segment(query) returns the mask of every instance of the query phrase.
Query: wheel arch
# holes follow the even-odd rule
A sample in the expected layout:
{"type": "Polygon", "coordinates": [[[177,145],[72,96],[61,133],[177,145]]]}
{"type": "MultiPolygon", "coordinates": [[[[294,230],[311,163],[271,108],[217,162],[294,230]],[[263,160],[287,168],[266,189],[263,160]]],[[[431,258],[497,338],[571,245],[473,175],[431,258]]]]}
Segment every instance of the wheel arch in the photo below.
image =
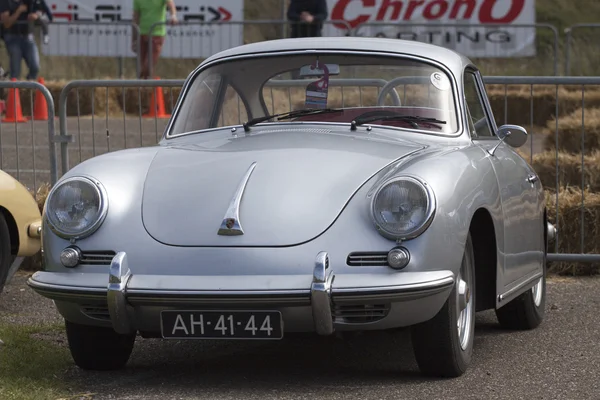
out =
{"type": "Polygon", "coordinates": [[[18,252],[20,244],[19,241],[19,233],[17,225],[15,220],[11,213],[4,207],[0,206],[0,212],[4,217],[6,221],[8,228],[10,237],[11,247],[11,251],[12,255],[16,255],[18,252]]]}
{"type": "Polygon", "coordinates": [[[495,308],[496,304],[497,256],[497,244],[494,223],[490,212],[484,208],[479,208],[475,212],[472,218],[469,230],[473,244],[476,276],[476,311],[481,311],[495,308]]]}

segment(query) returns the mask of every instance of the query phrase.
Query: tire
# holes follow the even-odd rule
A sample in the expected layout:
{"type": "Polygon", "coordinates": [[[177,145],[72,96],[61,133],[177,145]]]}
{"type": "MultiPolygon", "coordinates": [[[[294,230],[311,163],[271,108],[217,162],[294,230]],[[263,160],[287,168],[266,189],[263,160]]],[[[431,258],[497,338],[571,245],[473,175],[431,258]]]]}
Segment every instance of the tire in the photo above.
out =
{"type": "Polygon", "coordinates": [[[65,321],[68,342],[72,357],[78,367],[87,370],[96,370],[103,371],[120,369],[126,365],[132,352],[135,342],[136,334],[126,335],[117,334],[112,328],[99,327],[76,324],[68,321],[65,321]]]}
{"type": "Polygon", "coordinates": [[[472,358],[476,305],[475,268],[473,246],[470,233],[467,239],[460,271],[457,277],[455,285],[449,297],[442,308],[435,317],[430,320],[412,327],[411,334],[415,357],[420,370],[423,374],[440,377],[459,377],[467,370],[472,358]],[[459,314],[459,288],[462,282],[466,283],[467,290],[462,292],[466,294],[461,297],[466,307],[459,314]],[[457,326],[461,320],[463,329],[457,326]]]}
{"type": "Polygon", "coordinates": [[[2,293],[5,285],[6,281],[12,262],[14,258],[11,252],[11,245],[9,229],[4,216],[1,212],[0,214],[0,293],[2,293]]]}
{"type": "Polygon", "coordinates": [[[545,316],[546,290],[546,277],[547,269],[546,265],[547,253],[547,238],[546,241],[543,262],[543,274],[539,281],[532,288],[511,301],[502,307],[496,310],[496,316],[502,328],[513,330],[529,330],[537,328],[542,322],[545,316]]]}

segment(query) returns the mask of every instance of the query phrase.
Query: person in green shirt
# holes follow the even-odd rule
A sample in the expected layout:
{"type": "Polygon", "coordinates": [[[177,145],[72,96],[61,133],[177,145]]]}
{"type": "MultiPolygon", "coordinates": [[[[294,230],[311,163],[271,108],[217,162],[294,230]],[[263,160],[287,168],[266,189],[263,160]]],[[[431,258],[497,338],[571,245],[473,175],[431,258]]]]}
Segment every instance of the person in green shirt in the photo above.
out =
{"type": "MultiPolygon", "coordinates": [[[[173,0],[133,0],[133,23],[139,27],[139,54],[141,67],[140,74],[141,79],[150,79],[149,46],[151,40],[152,64],[153,69],[156,65],[166,36],[167,9],[169,9],[170,15],[169,22],[173,24],[177,23],[177,16],[175,4],[173,0]]],[[[132,38],[132,49],[135,54],[138,50],[138,33],[134,28],[132,38]]]]}

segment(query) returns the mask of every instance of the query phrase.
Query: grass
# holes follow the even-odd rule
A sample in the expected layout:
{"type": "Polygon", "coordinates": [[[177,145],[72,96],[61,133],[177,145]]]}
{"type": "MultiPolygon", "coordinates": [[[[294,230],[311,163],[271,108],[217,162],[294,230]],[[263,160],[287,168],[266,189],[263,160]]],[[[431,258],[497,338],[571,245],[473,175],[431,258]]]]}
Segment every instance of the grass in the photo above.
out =
{"type": "Polygon", "coordinates": [[[71,357],[68,349],[57,344],[52,339],[63,335],[64,329],[63,325],[37,326],[6,325],[0,325],[0,337],[4,343],[0,348],[0,398],[7,400],[36,399],[34,400],[77,398],[86,398],[80,396],[74,397],[71,390],[62,376],[72,363],[71,357]]]}

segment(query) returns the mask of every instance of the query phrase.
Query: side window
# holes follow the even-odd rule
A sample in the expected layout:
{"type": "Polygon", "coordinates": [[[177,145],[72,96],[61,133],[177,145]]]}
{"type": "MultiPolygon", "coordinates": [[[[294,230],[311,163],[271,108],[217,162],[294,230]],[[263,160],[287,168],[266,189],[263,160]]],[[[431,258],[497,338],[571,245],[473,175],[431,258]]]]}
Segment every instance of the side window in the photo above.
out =
{"type": "Polygon", "coordinates": [[[493,137],[489,123],[481,97],[478,89],[478,85],[475,74],[472,72],[466,71],[464,77],[464,86],[465,98],[467,109],[468,125],[470,129],[472,137],[493,137]]]}

